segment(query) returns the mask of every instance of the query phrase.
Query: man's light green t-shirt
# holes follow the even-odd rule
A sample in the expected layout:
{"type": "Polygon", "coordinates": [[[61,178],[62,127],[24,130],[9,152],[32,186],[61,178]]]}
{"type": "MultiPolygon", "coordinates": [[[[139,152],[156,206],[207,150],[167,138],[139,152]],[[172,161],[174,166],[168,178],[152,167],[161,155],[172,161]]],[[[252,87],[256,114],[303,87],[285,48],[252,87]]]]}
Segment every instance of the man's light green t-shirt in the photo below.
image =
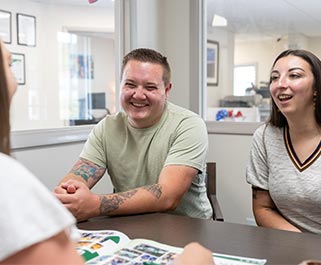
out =
{"type": "Polygon", "coordinates": [[[123,112],[107,116],[94,127],[81,153],[80,157],[88,160],[102,167],[106,168],[110,177],[116,192],[124,191],[147,185],[158,183],[158,178],[163,167],[170,165],[185,165],[198,169],[199,173],[195,177],[189,189],[183,197],[180,204],[174,211],[174,213],[201,218],[210,218],[212,214],[212,210],[206,194],[205,179],[205,172],[208,143],[207,129],[204,121],[196,114],[186,109],[167,102],[165,109],[160,121],[151,127],[142,129],[132,127],[128,122],[127,114],[123,112]]]}

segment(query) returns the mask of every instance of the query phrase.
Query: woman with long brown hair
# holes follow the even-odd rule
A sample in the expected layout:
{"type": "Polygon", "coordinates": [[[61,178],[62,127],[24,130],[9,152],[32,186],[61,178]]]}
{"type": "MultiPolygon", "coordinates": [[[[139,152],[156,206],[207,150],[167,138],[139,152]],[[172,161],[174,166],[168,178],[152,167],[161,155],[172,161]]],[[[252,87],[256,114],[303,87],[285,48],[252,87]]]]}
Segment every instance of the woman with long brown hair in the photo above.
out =
{"type": "Polygon", "coordinates": [[[261,226],[284,230],[321,234],[321,106],[321,62],[318,57],[306,50],[285,50],[274,61],[270,75],[270,92],[272,99],[272,110],[269,122],[258,128],[254,135],[251,151],[250,162],[247,168],[247,181],[252,185],[253,193],[253,211],[257,224],[261,226]]]}

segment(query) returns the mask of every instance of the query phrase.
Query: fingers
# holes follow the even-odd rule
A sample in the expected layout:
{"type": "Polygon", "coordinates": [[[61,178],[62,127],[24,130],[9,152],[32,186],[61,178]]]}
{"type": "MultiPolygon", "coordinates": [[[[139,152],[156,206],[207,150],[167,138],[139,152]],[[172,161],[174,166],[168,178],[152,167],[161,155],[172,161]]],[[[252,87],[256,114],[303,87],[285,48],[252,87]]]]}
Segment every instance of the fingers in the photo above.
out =
{"type": "Polygon", "coordinates": [[[53,193],[55,194],[53,195],[60,194],[67,194],[68,193],[67,190],[60,185],[56,186],[53,193]]]}
{"type": "Polygon", "coordinates": [[[72,194],[76,192],[76,190],[80,188],[84,184],[78,181],[74,180],[69,180],[63,183],[62,183],[55,188],[54,191],[55,194],[72,194]]]}
{"type": "Polygon", "coordinates": [[[172,264],[178,265],[197,264],[210,265],[214,264],[212,253],[211,251],[205,248],[198,243],[194,242],[185,246],[185,247],[182,253],[175,258],[172,264]]]}
{"type": "Polygon", "coordinates": [[[66,185],[62,187],[65,188],[68,194],[72,194],[76,192],[77,188],[76,186],[72,184],[70,185],[66,184],[66,185]]]}
{"type": "Polygon", "coordinates": [[[69,195],[71,194],[55,194],[58,199],[59,199],[61,203],[66,204],[70,204],[75,202],[75,198],[72,196],[69,195]]]}

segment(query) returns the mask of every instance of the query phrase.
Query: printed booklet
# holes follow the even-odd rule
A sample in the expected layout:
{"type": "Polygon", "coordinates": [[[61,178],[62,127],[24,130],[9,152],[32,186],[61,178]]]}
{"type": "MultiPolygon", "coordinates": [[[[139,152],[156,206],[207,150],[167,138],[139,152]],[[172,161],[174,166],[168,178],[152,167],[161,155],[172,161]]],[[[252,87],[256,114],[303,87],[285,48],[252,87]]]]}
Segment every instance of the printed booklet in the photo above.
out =
{"type": "MultiPolygon", "coordinates": [[[[76,248],[79,254],[82,255],[85,260],[87,265],[114,265],[118,264],[135,265],[165,265],[170,263],[175,255],[182,252],[182,248],[175,247],[168,245],[159,243],[155,241],[144,239],[135,239],[131,240],[127,235],[119,231],[109,230],[79,230],[81,237],[77,244],[76,248]]],[[[251,264],[262,265],[266,263],[266,259],[256,259],[244,257],[213,253],[213,257],[216,265],[240,265],[251,264]]]]}

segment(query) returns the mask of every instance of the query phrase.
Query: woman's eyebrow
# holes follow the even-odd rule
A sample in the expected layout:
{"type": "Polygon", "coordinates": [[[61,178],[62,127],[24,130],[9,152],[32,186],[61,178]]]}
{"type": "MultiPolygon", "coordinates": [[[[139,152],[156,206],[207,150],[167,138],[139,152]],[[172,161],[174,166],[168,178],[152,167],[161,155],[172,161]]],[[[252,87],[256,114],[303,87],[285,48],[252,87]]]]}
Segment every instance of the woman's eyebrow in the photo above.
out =
{"type": "Polygon", "coordinates": [[[303,68],[299,67],[292,67],[294,68],[290,68],[289,71],[289,72],[292,71],[296,70],[300,70],[305,72],[305,70],[303,68]]]}

